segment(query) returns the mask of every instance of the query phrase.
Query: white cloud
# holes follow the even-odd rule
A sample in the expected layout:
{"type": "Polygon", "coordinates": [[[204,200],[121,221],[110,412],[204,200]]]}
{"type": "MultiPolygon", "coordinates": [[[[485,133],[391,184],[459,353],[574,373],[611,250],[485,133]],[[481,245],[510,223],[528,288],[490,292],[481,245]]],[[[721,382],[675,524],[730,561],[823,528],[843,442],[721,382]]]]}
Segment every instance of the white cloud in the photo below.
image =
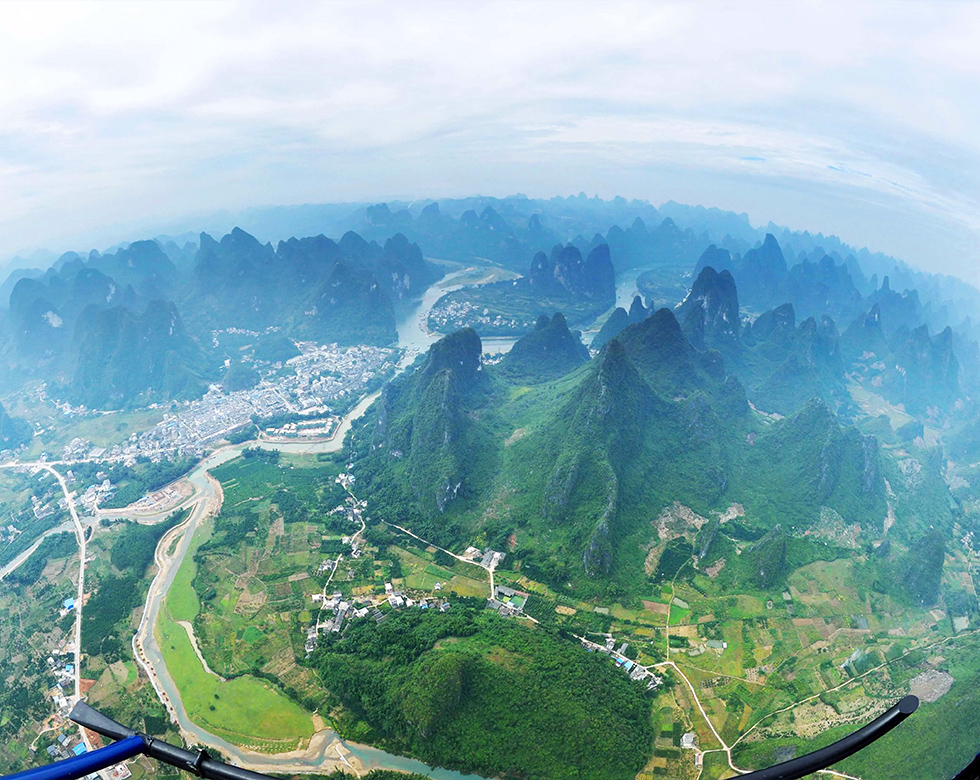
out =
{"type": "MultiPolygon", "coordinates": [[[[977,229],[980,107],[975,88],[980,7],[968,4],[467,2],[254,3],[36,3],[0,5],[0,251],[94,239],[116,225],[155,222],[200,210],[283,202],[541,190],[540,195],[587,188],[656,200],[678,197],[747,210],[760,222],[779,215],[797,225],[835,231],[832,209],[815,209],[805,187],[848,192],[859,212],[840,215],[852,239],[928,262],[929,244],[909,233],[908,248],[883,214],[891,208],[957,233],[957,247],[977,229]]],[[[948,267],[966,268],[963,257],[942,257],[948,267]]]]}

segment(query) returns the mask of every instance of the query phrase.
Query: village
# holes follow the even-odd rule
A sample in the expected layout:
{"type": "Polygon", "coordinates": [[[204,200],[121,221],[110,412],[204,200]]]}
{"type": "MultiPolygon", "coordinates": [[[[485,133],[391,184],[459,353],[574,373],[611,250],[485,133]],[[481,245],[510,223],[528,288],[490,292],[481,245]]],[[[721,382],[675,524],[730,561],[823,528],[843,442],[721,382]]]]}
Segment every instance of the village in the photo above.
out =
{"type": "MultiPolygon", "coordinates": [[[[229,391],[215,383],[202,398],[164,407],[157,403],[149,404],[145,410],[159,410],[162,419],[150,429],[133,433],[123,442],[104,448],[83,437],[74,437],[62,451],[64,461],[120,461],[132,466],[138,457],[148,457],[155,462],[165,458],[202,457],[216,441],[246,428],[252,421],[281,416],[300,417],[277,426],[270,432],[275,438],[308,437],[329,437],[336,428],[339,413],[364,393],[369,382],[393,368],[400,353],[395,349],[361,345],[349,347],[303,341],[294,343],[300,354],[281,363],[268,364],[252,361],[261,378],[257,385],[248,389],[229,391]]],[[[43,385],[37,391],[37,400],[57,406],[66,421],[117,413],[94,410],[49,398],[43,385]]]]}

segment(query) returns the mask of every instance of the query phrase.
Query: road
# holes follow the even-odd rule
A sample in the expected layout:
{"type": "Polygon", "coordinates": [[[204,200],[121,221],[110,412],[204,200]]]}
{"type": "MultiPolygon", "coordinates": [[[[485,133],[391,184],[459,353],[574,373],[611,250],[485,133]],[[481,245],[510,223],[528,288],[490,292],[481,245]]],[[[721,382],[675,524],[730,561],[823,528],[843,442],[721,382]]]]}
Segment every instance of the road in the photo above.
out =
{"type": "MultiPolygon", "coordinates": [[[[164,599],[202,521],[220,508],[223,498],[220,485],[207,471],[237,456],[246,445],[224,447],[212,453],[187,478],[193,489],[192,495],[157,515],[143,515],[145,520],[162,520],[177,508],[190,508],[190,513],[185,521],[164,535],[154,553],[158,572],[151,584],[140,625],[133,639],[134,655],[187,742],[204,745],[220,751],[241,765],[254,770],[303,773],[328,771],[343,766],[359,771],[369,768],[391,768],[403,771],[430,771],[420,763],[352,743],[345,743],[329,730],[314,735],[308,750],[273,756],[245,751],[205,731],[191,722],[183,708],[178,692],[168,672],[152,631],[164,599]]],[[[85,586],[86,532],[64,477],[55,469],[55,465],[71,465],[71,462],[0,463],[2,469],[46,471],[56,479],[66,499],[72,521],[49,531],[46,535],[74,528],[79,549],[79,578],[76,598],[74,632],[74,701],[81,699],[81,633],[85,586]]],[[[730,745],[725,742],[711,721],[690,679],[669,657],[669,624],[674,592],[673,583],[665,630],[667,660],[641,668],[651,671],[671,667],[687,688],[693,701],[720,748],[702,751],[701,755],[724,752],[730,769],[741,774],[751,771],[735,766],[731,750],[768,719],[818,698],[818,693],[761,717],[730,745]]],[[[375,394],[364,399],[344,420],[331,440],[312,443],[297,441],[288,450],[298,452],[339,451],[352,419],[365,411],[375,398],[375,394]]],[[[384,521],[387,525],[443,552],[457,560],[487,569],[490,575],[491,595],[494,591],[493,569],[434,545],[402,526],[384,521]]],[[[836,691],[882,669],[887,664],[882,664],[830,690],[836,691]]],[[[435,769],[433,777],[462,778],[458,773],[435,769]]],[[[4,577],[28,558],[25,553],[5,569],[4,577]]],[[[920,649],[929,649],[960,638],[965,635],[943,639],[920,649]]],[[[823,770],[824,774],[854,780],[860,779],[831,770],[823,770]]],[[[88,749],[92,747],[84,728],[79,730],[88,749]]],[[[361,516],[361,527],[354,537],[361,537],[366,527],[361,516]]],[[[579,636],[581,642],[600,648],[598,644],[579,636]]],[[[347,491],[358,507],[356,497],[348,487],[347,491]]],[[[612,651],[612,657],[627,659],[612,651]]]]}
{"type": "Polygon", "coordinates": [[[388,527],[393,528],[414,538],[427,546],[430,546],[464,563],[474,565],[489,572],[490,580],[490,597],[492,598],[495,592],[494,577],[494,571],[497,564],[496,560],[488,566],[483,566],[482,562],[478,562],[458,555],[436,545],[420,537],[406,528],[384,520],[380,520],[388,527]]]}
{"type": "MultiPolygon", "coordinates": [[[[74,607],[75,615],[73,648],[74,666],[74,685],[73,704],[81,699],[80,683],[81,679],[81,636],[85,586],[85,569],[87,552],[86,532],[80,520],[74,499],[69,490],[64,477],[49,464],[44,462],[35,462],[31,463],[8,463],[0,464],[0,468],[17,469],[45,470],[56,479],[64,494],[75,532],[79,550],[79,569],[77,590],[74,607]]],[[[79,727],[82,740],[88,750],[92,750],[92,746],[85,729],[79,727]]]]}

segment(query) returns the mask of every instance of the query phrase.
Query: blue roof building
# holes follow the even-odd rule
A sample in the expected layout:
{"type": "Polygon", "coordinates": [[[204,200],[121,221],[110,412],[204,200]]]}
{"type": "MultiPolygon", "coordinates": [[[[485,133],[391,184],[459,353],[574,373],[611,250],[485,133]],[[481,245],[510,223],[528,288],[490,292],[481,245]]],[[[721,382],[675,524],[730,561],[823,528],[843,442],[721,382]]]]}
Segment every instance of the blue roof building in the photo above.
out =
{"type": "Polygon", "coordinates": [[[79,756],[87,752],[85,745],[80,743],[74,747],[73,750],[74,755],[79,756]]]}

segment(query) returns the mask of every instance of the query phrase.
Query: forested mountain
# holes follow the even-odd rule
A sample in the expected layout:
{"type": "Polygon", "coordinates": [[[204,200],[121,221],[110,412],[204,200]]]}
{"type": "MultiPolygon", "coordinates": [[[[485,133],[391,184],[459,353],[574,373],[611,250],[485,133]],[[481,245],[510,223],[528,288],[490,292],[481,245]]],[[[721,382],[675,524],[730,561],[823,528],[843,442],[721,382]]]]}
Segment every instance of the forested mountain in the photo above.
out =
{"type": "MultiPolygon", "coordinates": [[[[380,403],[352,435],[356,474],[379,501],[376,512],[399,517],[440,544],[453,545],[480,531],[492,539],[517,534],[517,558],[548,581],[574,581],[582,587],[628,589],[642,572],[643,550],[655,532],[648,519],[676,501],[706,515],[734,503],[743,506],[748,526],[800,536],[828,511],[858,523],[872,539],[881,534],[887,510],[883,458],[877,439],[841,422],[824,401],[810,400],[794,416],[772,424],[749,410],[741,384],[718,352],[697,350],[686,338],[673,313],[664,309],[625,329],[583,368],[569,360],[563,377],[547,371],[536,377],[514,372],[523,351],[542,341],[554,318],[527,337],[517,357],[480,370],[478,336],[463,330],[435,346],[418,370],[392,382],[380,403]],[[526,389],[516,397],[510,389],[516,378],[526,389]]],[[[810,320],[797,329],[791,313],[780,342],[777,325],[762,343],[788,359],[813,349],[810,320]]]]}
{"type": "Polygon", "coordinates": [[[501,362],[500,371],[510,376],[536,382],[557,379],[588,360],[590,356],[587,348],[583,345],[579,334],[571,332],[563,315],[559,312],[550,318],[546,314],[539,317],[535,329],[517,341],[501,362]]]}
{"type": "Polygon", "coordinates": [[[74,341],[68,354],[69,376],[65,390],[70,400],[95,408],[115,408],[134,401],[141,403],[164,400],[187,400],[198,397],[206,391],[211,368],[201,347],[187,333],[173,303],[153,299],[141,314],[135,314],[124,306],[103,309],[89,308],[84,311],[76,324],[74,341]]]}
{"type": "Polygon", "coordinates": [[[6,378],[11,386],[32,376],[49,380],[56,391],[74,403],[104,408],[198,397],[219,377],[220,356],[213,353],[211,331],[228,328],[264,331],[272,326],[294,337],[327,343],[387,345],[396,339],[394,303],[420,295],[440,274],[404,236],[395,235],[380,245],[348,232],[338,243],[322,236],[284,241],[276,250],[237,228],[219,242],[202,233],[199,247],[141,240],[112,253],[84,256],[67,252],[46,273],[20,275],[11,287],[2,352],[11,371],[6,378]]]}
{"type": "MultiPolygon", "coordinates": [[[[866,420],[849,389],[862,384],[913,414],[937,407],[945,415],[962,397],[950,330],[931,337],[927,325],[899,328],[889,337],[882,328],[881,288],[856,302],[846,267],[825,261],[823,271],[843,282],[826,301],[845,301],[833,311],[868,305],[841,331],[828,313],[797,320],[796,301],[784,301],[754,318],[740,310],[742,295],[735,276],[741,269],[757,301],[794,295],[804,308],[817,306],[802,293],[811,283],[792,283],[819,268],[803,262],[789,268],[771,236],[744,262],[720,271],[703,262],[688,296],[675,308],[649,312],[637,298],[628,312],[618,308],[592,344],[600,350],[589,362],[561,316],[543,317],[498,365],[478,367],[479,336],[466,329],[434,347],[419,369],[395,380],[352,436],[356,473],[380,500],[378,512],[398,516],[428,538],[450,547],[478,533],[490,539],[517,541],[513,554],[532,575],[589,589],[629,591],[638,576],[656,576],[656,551],[664,549],[649,518],[679,503],[706,517],[738,505],[745,518],[704,549],[707,556],[739,558],[726,575],[753,587],[770,588],[818,550],[799,540],[832,518],[847,518],[864,538],[894,540],[881,557],[880,586],[898,592],[902,550],[913,549],[930,526],[951,528],[951,503],[935,504],[942,480],[926,449],[914,456],[890,450],[896,435],[890,424],[862,431],[852,423],[866,420]],[[763,577],[752,562],[774,555],[781,561],[763,577]],[[755,542],[741,554],[735,545],[745,532],[755,542]],[[928,526],[923,522],[921,507],[933,503],[928,526]]],[[[912,589],[933,599],[942,562],[928,574],[929,585],[912,589]]],[[[729,254],[713,248],[706,256],[724,261],[729,254]]]]}
{"type": "Polygon", "coordinates": [[[328,636],[312,660],[324,682],[356,716],[384,735],[396,748],[416,755],[429,763],[497,777],[519,777],[535,780],[564,777],[586,780],[632,780],[646,760],[653,731],[643,690],[613,665],[546,631],[529,631],[484,609],[482,599],[464,607],[458,600],[451,615],[405,609],[380,623],[368,619],[353,624],[344,637],[328,636]]]}
{"type": "Polygon", "coordinates": [[[592,340],[591,345],[592,349],[599,349],[620,332],[630,325],[643,320],[652,312],[645,307],[640,296],[634,296],[628,313],[623,307],[617,307],[606,320],[599,331],[592,340]]]}
{"type": "Polygon", "coordinates": [[[218,242],[203,233],[194,266],[194,281],[183,303],[191,318],[212,327],[236,327],[261,330],[273,325],[285,326],[300,336],[326,342],[388,344],[395,339],[394,301],[420,295],[439,275],[422,257],[421,250],[399,234],[387,240],[383,247],[349,232],[337,243],[323,236],[281,242],[276,250],[237,228],[218,242]]]}
{"type": "MultiPolygon", "coordinates": [[[[395,340],[395,306],[425,290],[441,273],[422,254],[474,262],[494,261],[525,272],[521,279],[451,292],[434,309],[427,325],[444,333],[469,324],[485,336],[533,333],[539,315],[560,311],[573,327],[590,329],[595,350],[650,313],[639,299],[605,317],[612,305],[616,271],[632,268],[661,269],[659,279],[692,271],[689,294],[670,303],[687,341],[698,351],[718,350],[757,408],[786,415],[799,410],[814,393],[843,414],[853,414],[846,383],[862,383],[914,414],[944,414],[980,386],[980,345],[976,326],[965,315],[976,292],[948,278],[918,274],[892,259],[849,248],[834,238],[767,227],[768,234],[751,227],[744,215],[666,204],[660,211],[641,202],[577,197],[546,200],[478,198],[315,211],[342,237],[335,241],[321,235],[264,243],[237,227],[218,241],[202,233],[198,245],[181,240],[139,241],[109,253],[65,254],[46,272],[18,271],[8,281],[10,299],[2,340],[9,388],[32,376],[47,379],[81,397],[131,405],[139,396],[168,398],[176,386],[191,394],[221,376],[218,355],[210,355],[212,330],[230,327],[260,332],[275,326],[284,335],[323,342],[390,344],[395,340]],[[93,318],[82,313],[123,307],[136,322],[152,301],[173,302],[190,338],[176,352],[189,351],[171,370],[184,378],[91,393],[78,352],[91,339],[93,318]]],[[[284,208],[259,220],[266,229],[293,212],[284,208]]],[[[98,354],[109,354],[115,347],[102,343],[98,354]]],[[[136,376],[163,377],[158,370],[136,376]]]]}

